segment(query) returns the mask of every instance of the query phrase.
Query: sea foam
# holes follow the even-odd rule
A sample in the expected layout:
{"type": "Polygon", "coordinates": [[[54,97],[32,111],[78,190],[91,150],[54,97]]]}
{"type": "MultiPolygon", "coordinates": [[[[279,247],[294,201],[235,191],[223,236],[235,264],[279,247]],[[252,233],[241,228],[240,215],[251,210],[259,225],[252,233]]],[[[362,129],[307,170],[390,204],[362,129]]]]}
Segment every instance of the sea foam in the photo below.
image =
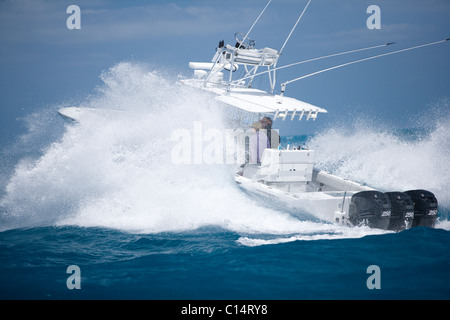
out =
{"type": "MultiPolygon", "coordinates": [[[[58,137],[54,137],[52,127],[43,125],[48,131],[34,136],[32,131],[25,135],[20,145],[23,149],[32,148],[36,143],[46,145],[34,154],[20,157],[5,184],[1,204],[0,230],[15,228],[54,225],[73,225],[83,227],[103,227],[138,233],[178,232],[213,225],[244,235],[240,242],[247,245],[254,245],[255,241],[245,236],[258,234],[293,235],[266,239],[262,243],[280,242],[298,239],[330,239],[365,236],[374,230],[354,229],[294,218],[287,212],[269,207],[244,193],[234,182],[235,166],[199,164],[182,165],[172,162],[171,153],[174,143],[171,139],[173,131],[181,129],[191,130],[195,121],[201,121],[204,130],[211,128],[224,130],[231,122],[210,95],[182,85],[162,73],[142,64],[122,62],[101,74],[103,84],[97,88],[95,93],[71,106],[118,111],[104,116],[95,112],[78,123],[66,123],[58,137]]],[[[311,139],[310,146],[316,149],[319,167],[339,175],[385,189],[400,189],[425,188],[435,192],[444,207],[450,208],[448,194],[449,140],[447,116],[422,138],[409,140],[400,138],[391,132],[378,132],[376,128],[358,127],[353,128],[333,127],[311,139]]],[[[30,128],[39,127],[40,122],[49,121],[47,117],[30,117],[30,128]]],[[[53,108],[54,121],[65,122],[56,115],[57,108],[70,106],[60,105],[53,108]]]]}

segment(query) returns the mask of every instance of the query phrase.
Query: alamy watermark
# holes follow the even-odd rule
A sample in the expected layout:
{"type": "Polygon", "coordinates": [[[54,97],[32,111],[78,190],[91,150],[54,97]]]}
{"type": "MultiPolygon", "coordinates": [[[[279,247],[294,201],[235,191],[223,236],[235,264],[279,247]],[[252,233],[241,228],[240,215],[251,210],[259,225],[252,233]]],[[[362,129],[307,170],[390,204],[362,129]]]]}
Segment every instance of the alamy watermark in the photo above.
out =
{"type": "Polygon", "coordinates": [[[366,22],[366,24],[367,28],[371,30],[376,29],[381,29],[381,10],[379,6],[375,5],[371,5],[367,8],[366,12],[367,14],[371,14],[368,18],[366,22]]]}
{"type": "Polygon", "coordinates": [[[223,129],[211,128],[204,130],[202,121],[194,121],[192,131],[184,128],[177,129],[172,132],[171,140],[174,144],[171,150],[171,161],[175,164],[229,164],[260,163],[264,149],[269,148],[278,148],[280,140],[278,130],[257,128],[253,127],[248,129],[223,129]]]}
{"type": "Polygon", "coordinates": [[[67,14],[71,14],[67,19],[66,21],[66,25],[67,29],[71,30],[76,29],[81,29],[81,10],[79,6],[75,5],[70,5],[69,7],[68,5],[66,12],[67,14]]]}
{"type": "Polygon", "coordinates": [[[381,270],[379,266],[375,265],[369,265],[366,271],[367,274],[371,274],[368,278],[366,282],[366,284],[367,288],[371,290],[376,289],[381,289],[381,270]]]}
{"type": "MultiPolygon", "coordinates": [[[[71,15],[67,18],[66,25],[69,30],[77,29],[77,30],[81,29],[81,10],[79,6],[75,5],[71,5],[66,8],[66,13],[71,15]]],[[[375,29],[381,29],[381,10],[379,6],[375,5],[371,5],[367,8],[366,13],[370,15],[366,22],[367,28],[372,30],[375,29]]]]}
{"type": "Polygon", "coordinates": [[[75,265],[71,265],[67,268],[66,273],[68,274],[72,274],[67,278],[66,283],[66,285],[69,290],[77,289],[81,289],[81,271],[79,266],[75,265]]]}

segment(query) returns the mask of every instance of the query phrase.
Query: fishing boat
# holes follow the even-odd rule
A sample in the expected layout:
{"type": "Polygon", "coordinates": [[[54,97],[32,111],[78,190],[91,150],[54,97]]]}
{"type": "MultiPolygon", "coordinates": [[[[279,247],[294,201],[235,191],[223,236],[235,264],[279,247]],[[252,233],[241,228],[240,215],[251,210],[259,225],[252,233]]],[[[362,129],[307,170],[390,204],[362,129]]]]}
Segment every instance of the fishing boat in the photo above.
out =
{"type": "MultiPolygon", "coordinates": [[[[278,147],[263,148],[261,157],[256,162],[248,161],[235,173],[235,180],[239,187],[252,194],[282,206],[295,215],[302,217],[307,214],[323,221],[350,226],[359,226],[364,225],[374,228],[399,231],[417,226],[434,227],[438,214],[438,201],[432,192],[423,189],[385,192],[326,172],[315,167],[315,150],[300,146],[282,148],[278,147]]],[[[309,0],[282,46],[279,50],[267,47],[257,49],[255,41],[249,38],[250,33],[271,2],[270,0],[263,9],[246,34],[235,33],[236,44],[230,45],[220,40],[211,62],[190,62],[189,66],[193,71],[193,77],[178,80],[183,84],[208,92],[213,95],[215,99],[228,108],[233,108],[243,113],[251,114],[260,119],[266,116],[274,120],[287,121],[315,121],[321,113],[327,113],[327,110],[286,95],[286,89],[288,84],[322,73],[365,61],[445,42],[449,39],[419,45],[348,62],[292,79],[281,84],[279,93],[276,93],[277,71],[304,63],[392,45],[394,42],[327,55],[282,66],[278,66],[279,59],[289,39],[311,3],[309,0]],[[267,75],[270,88],[266,91],[252,87],[253,79],[267,75]],[[244,71],[242,76],[235,77],[239,69],[244,71]]],[[[79,121],[86,112],[100,112],[79,108],[63,108],[58,111],[64,118],[79,121]]]]}
{"type": "MultiPolygon", "coordinates": [[[[265,148],[260,160],[255,163],[247,161],[235,175],[235,181],[243,189],[251,194],[270,200],[265,202],[280,204],[293,214],[303,218],[305,213],[323,221],[350,226],[359,226],[364,225],[374,228],[399,231],[417,226],[434,227],[438,214],[438,201],[432,192],[425,190],[410,190],[385,192],[360,183],[341,178],[321,170],[315,167],[315,151],[301,146],[284,148],[265,148]]],[[[266,116],[283,121],[315,121],[322,112],[326,114],[327,110],[285,95],[287,85],[305,78],[353,64],[436,44],[445,42],[449,39],[428,43],[352,61],[296,78],[282,83],[279,94],[275,93],[277,71],[303,63],[392,45],[394,42],[332,54],[279,67],[277,66],[280,57],[289,39],[311,2],[310,0],[305,7],[280,50],[266,47],[256,48],[255,41],[249,39],[249,34],[269,5],[269,1],[246,34],[235,33],[235,45],[225,44],[224,40],[220,40],[211,62],[190,62],[189,67],[194,70],[192,78],[179,80],[184,84],[212,93],[217,101],[244,112],[255,114],[260,118],[266,116]],[[252,83],[255,77],[267,75],[270,89],[266,91],[253,88],[252,83]],[[244,69],[243,76],[233,79],[238,69],[244,69]]]]}

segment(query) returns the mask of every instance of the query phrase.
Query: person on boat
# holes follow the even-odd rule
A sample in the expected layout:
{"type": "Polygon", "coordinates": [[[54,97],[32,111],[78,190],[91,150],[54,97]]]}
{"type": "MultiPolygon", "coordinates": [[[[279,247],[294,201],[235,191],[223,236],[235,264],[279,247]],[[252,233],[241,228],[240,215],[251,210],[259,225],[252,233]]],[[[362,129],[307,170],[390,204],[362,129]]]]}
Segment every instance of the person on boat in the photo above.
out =
{"type": "Polygon", "coordinates": [[[277,130],[272,129],[272,120],[271,118],[267,116],[260,120],[262,128],[266,130],[266,134],[268,139],[269,144],[268,147],[274,149],[278,149],[279,146],[281,141],[280,137],[277,131],[277,130]]]}
{"type": "Polygon", "coordinates": [[[249,138],[249,164],[260,164],[262,159],[263,153],[266,148],[270,147],[270,143],[266,133],[268,131],[264,129],[263,130],[261,121],[255,121],[251,126],[255,132],[249,138]]]}
{"type": "Polygon", "coordinates": [[[264,117],[264,118],[252,124],[253,129],[255,130],[255,134],[250,137],[249,144],[249,159],[250,163],[255,164],[260,164],[261,162],[263,153],[266,148],[278,149],[280,142],[280,137],[277,130],[272,129],[272,119],[269,117],[264,117]]]}

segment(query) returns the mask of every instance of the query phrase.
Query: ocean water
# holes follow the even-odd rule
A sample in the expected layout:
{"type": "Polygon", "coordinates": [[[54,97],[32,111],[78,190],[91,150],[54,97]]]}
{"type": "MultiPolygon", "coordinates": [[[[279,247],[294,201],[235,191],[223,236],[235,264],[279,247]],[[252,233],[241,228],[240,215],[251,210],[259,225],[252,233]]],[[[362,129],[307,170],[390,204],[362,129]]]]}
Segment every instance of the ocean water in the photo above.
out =
{"type": "MultiPolygon", "coordinates": [[[[223,131],[235,123],[237,115],[223,110],[209,96],[178,84],[164,73],[141,64],[124,62],[116,65],[101,75],[103,84],[81,101],[70,101],[42,109],[26,118],[27,133],[3,144],[0,183],[0,299],[94,299],[227,300],[372,299],[450,299],[450,192],[450,143],[448,102],[443,101],[433,112],[434,116],[426,122],[417,121],[418,127],[400,131],[360,118],[349,126],[339,123],[316,135],[283,137],[282,145],[306,144],[316,150],[318,166],[326,171],[385,190],[404,190],[424,188],[434,192],[439,202],[439,220],[435,228],[420,227],[396,233],[364,227],[353,228],[324,223],[310,218],[298,219],[282,209],[250,197],[234,183],[233,173],[237,165],[205,162],[212,159],[220,160],[220,155],[211,152],[211,145],[217,142],[209,134],[223,131]],[[70,123],[55,114],[59,107],[76,106],[115,110],[105,116],[93,113],[78,123],[70,123]],[[185,154],[188,164],[174,164],[174,145],[180,142],[174,133],[179,132],[189,133],[193,154],[185,154]],[[376,280],[380,287],[369,289],[373,274],[367,269],[374,265],[379,267],[376,280]],[[199,140],[195,133],[200,121],[203,136],[199,140]],[[198,163],[195,151],[202,150],[204,158],[198,163]],[[69,266],[78,266],[78,271],[68,271],[69,266]],[[70,289],[72,283],[81,286],[70,289]]],[[[240,119],[247,123],[253,119],[240,119]]]]}

